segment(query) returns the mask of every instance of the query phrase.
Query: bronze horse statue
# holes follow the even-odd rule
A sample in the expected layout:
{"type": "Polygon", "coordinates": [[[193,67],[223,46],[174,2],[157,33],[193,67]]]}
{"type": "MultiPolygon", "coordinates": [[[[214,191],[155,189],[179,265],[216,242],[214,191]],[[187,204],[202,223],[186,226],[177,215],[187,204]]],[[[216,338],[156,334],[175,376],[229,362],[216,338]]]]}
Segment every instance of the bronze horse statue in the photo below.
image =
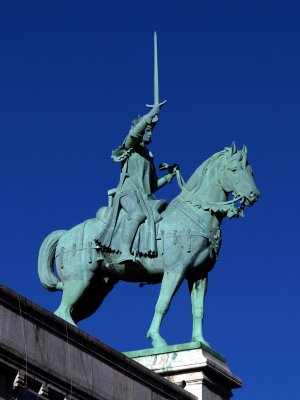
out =
{"type": "Polygon", "coordinates": [[[231,147],[216,153],[199,166],[187,182],[183,183],[178,171],[178,176],[182,191],[167,207],[162,213],[162,218],[157,227],[157,239],[158,256],[154,258],[142,257],[136,262],[120,264],[118,260],[120,253],[102,253],[95,243],[95,239],[105,227],[106,206],[100,209],[96,218],[89,219],[67,231],[63,230],[56,231],[47,236],[40,249],[38,267],[39,277],[43,286],[50,291],[63,290],[62,302],[55,313],[72,325],[94,313],[115,284],[120,280],[135,282],[162,283],[154,314],[147,336],[152,339],[152,347],[162,347],[168,345],[160,333],[161,322],[169,307],[172,299],[183,280],[187,279],[191,295],[193,320],[192,341],[208,345],[203,336],[202,323],[208,272],[212,269],[216,261],[221,243],[221,234],[220,227],[223,217],[238,217],[242,215],[244,207],[253,205],[260,195],[254,181],[252,170],[247,160],[247,150],[245,146],[239,152],[233,142],[231,147]],[[58,277],[54,272],[54,260],[58,277]]]}

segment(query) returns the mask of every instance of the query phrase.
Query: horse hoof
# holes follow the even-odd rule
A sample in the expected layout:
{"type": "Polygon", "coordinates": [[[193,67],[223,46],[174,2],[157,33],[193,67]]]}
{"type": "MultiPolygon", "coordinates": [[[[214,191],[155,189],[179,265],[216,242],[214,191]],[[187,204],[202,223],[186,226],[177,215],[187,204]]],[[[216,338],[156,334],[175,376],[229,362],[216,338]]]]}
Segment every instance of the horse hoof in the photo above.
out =
{"type": "Polygon", "coordinates": [[[165,347],[168,346],[167,342],[162,338],[159,338],[152,340],[152,347],[155,348],[165,347]]]}
{"type": "Polygon", "coordinates": [[[147,337],[152,339],[152,347],[155,348],[164,347],[168,346],[167,342],[158,334],[151,334],[148,330],[147,337]]]}
{"type": "Polygon", "coordinates": [[[194,338],[193,337],[192,342],[199,342],[205,346],[209,348],[211,348],[210,344],[203,338],[194,338]]]}
{"type": "Polygon", "coordinates": [[[167,347],[168,346],[167,342],[163,339],[159,340],[152,341],[152,347],[155,348],[167,347]]]}
{"type": "Polygon", "coordinates": [[[74,326],[78,326],[76,324],[71,317],[63,314],[59,312],[55,311],[54,314],[62,319],[67,322],[74,326]]]}

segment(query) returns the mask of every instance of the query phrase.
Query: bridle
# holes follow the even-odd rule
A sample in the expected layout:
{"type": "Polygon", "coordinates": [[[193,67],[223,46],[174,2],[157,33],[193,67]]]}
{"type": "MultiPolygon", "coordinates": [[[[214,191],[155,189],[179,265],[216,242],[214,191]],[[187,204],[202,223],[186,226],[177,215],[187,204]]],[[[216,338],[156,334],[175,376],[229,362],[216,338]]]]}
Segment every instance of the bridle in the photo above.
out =
{"type": "MultiPolygon", "coordinates": [[[[244,200],[244,196],[237,194],[235,194],[233,198],[227,201],[223,202],[215,202],[205,201],[198,199],[195,201],[189,199],[186,202],[197,208],[212,212],[213,214],[220,213],[225,215],[230,218],[243,216],[243,211],[245,207],[244,200]],[[234,205],[236,202],[240,202],[239,206],[234,205]]],[[[186,184],[179,169],[176,169],[176,174],[177,182],[180,188],[184,192],[189,192],[186,184]]]]}

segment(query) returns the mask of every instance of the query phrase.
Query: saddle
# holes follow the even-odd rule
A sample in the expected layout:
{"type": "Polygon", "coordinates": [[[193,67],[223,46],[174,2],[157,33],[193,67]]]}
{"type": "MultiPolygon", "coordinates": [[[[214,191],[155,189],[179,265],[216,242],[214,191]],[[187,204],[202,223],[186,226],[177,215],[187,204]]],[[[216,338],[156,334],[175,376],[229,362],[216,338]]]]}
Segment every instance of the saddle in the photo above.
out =
{"type": "MultiPolygon", "coordinates": [[[[100,236],[100,241],[96,240],[100,247],[101,251],[109,253],[117,253],[121,250],[122,236],[126,231],[126,225],[128,222],[126,213],[120,206],[120,199],[115,188],[108,192],[108,207],[101,207],[96,214],[96,218],[100,220],[105,226],[100,236]]],[[[144,200],[145,212],[148,218],[139,226],[131,247],[131,253],[139,256],[150,257],[152,258],[157,256],[156,237],[156,227],[158,223],[162,218],[161,213],[167,208],[168,204],[166,200],[157,200],[154,198],[141,198],[142,203],[144,200]]]]}

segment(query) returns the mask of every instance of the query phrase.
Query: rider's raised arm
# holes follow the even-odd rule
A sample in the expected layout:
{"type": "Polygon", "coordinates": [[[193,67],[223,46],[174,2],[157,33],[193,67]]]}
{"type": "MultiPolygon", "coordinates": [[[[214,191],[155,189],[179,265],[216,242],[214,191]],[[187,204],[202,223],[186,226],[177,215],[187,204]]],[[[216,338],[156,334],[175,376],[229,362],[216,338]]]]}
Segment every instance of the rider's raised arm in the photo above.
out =
{"type": "Polygon", "coordinates": [[[138,121],[130,130],[124,142],[124,145],[126,149],[132,148],[134,147],[142,141],[145,130],[148,124],[147,120],[143,117],[141,117],[138,121]]]}
{"type": "Polygon", "coordinates": [[[146,127],[154,122],[155,118],[157,121],[157,115],[159,112],[160,107],[159,106],[154,106],[150,111],[150,112],[141,117],[136,124],[132,127],[127,136],[124,142],[124,145],[126,149],[132,148],[136,145],[140,143],[143,139],[146,127]]]}

